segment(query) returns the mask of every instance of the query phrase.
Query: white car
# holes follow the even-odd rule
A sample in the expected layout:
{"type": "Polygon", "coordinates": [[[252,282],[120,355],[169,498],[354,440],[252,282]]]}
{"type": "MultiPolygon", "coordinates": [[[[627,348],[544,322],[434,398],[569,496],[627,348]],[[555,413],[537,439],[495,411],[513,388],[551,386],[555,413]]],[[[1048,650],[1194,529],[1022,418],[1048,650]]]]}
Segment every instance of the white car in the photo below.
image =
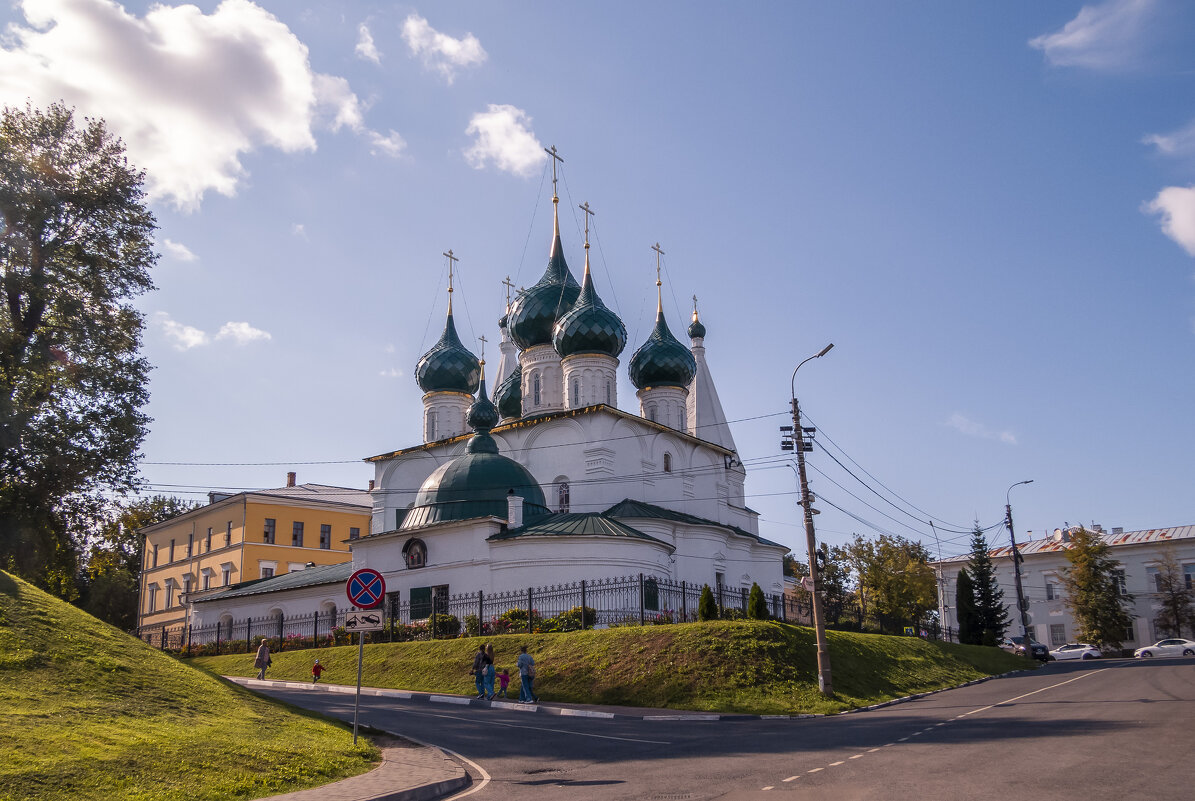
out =
{"type": "Polygon", "coordinates": [[[1071,643],[1062,646],[1054,650],[1050,651],[1050,656],[1055,660],[1059,661],[1076,659],[1085,660],[1098,658],[1102,658],[1102,652],[1096,647],[1089,644],[1081,643],[1071,643]]]}
{"type": "Polygon", "coordinates": [[[1157,656],[1161,657],[1176,656],[1195,656],[1195,641],[1186,639],[1172,638],[1161,640],[1152,645],[1137,649],[1134,653],[1134,657],[1152,657],[1157,656]]]}

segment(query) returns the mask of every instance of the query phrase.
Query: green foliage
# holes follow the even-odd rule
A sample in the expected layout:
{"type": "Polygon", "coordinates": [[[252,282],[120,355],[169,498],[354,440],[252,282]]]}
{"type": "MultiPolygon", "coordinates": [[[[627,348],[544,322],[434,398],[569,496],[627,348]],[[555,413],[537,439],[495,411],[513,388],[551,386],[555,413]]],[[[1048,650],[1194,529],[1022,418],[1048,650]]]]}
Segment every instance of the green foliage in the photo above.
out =
{"type": "Polygon", "coordinates": [[[793,553],[791,552],[785,554],[782,561],[783,575],[789,577],[798,577],[809,574],[807,570],[801,562],[799,562],[793,553]]]}
{"type": "MultiPolygon", "coordinates": [[[[511,608],[491,621],[491,631],[496,634],[511,633],[526,633],[528,629],[528,613],[526,609],[520,608],[511,608]]],[[[531,609],[531,628],[537,630],[542,626],[543,620],[537,609],[531,609]]]]}
{"type": "MultiPolygon", "coordinates": [[[[137,486],[137,451],[147,431],[148,417],[140,410],[148,400],[148,362],[139,355],[144,318],[131,301],[153,287],[148,271],[158,259],[153,250],[154,219],[144,203],[143,174],[128,166],[122,142],[111,135],[102,120],[86,120],[78,127],[72,110],[54,103],[44,111],[6,107],[0,115],[0,365],[0,515],[0,563],[60,597],[73,598],[84,533],[102,518],[107,496],[132,492],[137,486]]],[[[104,588],[108,599],[120,591],[120,580],[104,588]]]]}
{"type": "MultiPolygon", "coordinates": [[[[378,751],[367,743],[354,747],[346,727],[262,698],[181,662],[0,571],[0,777],[0,798],[51,801],[86,799],[190,801],[259,797],[319,785],[368,770],[378,751]]],[[[311,652],[292,652],[284,655],[302,660],[310,677],[311,652]]],[[[253,654],[227,657],[252,665],[253,654]]]]}
{"type": "Polygon", "coordinates": [[[1127,593],[1121,593],[1116,571],[1120,571],[1120,563],[1110,556],[1109,547],[1098,534],[1082,528],[1072,534],[1070,545],[1065,554],[1070,566],[1062,572],[1061,580],[1067,594],[1066,603],[1075,620],[1079,639],[1098,646],[1103,650],[1119,650],[1133,620],[1127,608],[1134,598],[1127,593]]]}
{"type": "Polygon", "coordinates": [[[699,598],[698,609],[698,621],[705,621],[716,620],[718,617],[718,610],[714,595],[708,584],[704,584],[699,598]]]}
{"type": "Polygon", "coordinates": [[[845,550],[846,557],[856,574],[861,616],[866,617],[868,604],[882,631],[897,633],[906,625],[920,625],[926,618],[928,612],[936,607],[936,582],[933,570],[929,565],[929,554],[922,545],[894,535],[882,534],[872,540],[864,540],[859,534],[845,550]]]}
{"type": "Polygon", "coordinates": [[[1155,618],[1155,624],[1158,630],[1171,637],[1183,637],[1185,628],[1195,634],[1195,608],[1193,604],[1194,592],[1187,586],[1182,567],[1178,560],[1173,545],[1164,548],[1161,553],[1156,581],[1157,600],[1161,608],[1155,618]]]}
{"type": "Polygon", "coordinates": [[[967,569],[961,568],[958,574],[956,584],[956,611],[958,622],[958,639],[960,643],[978,645],[982,643],[983,633],[983,627],[976,609],[976,602],[974,585],[967,569]]]}
{"type": "Polygon", "coordinates": [[[480,618],[476,615],[471,614],[465,616],[464,624],[466,636],[473,637],[480,636],[482,632],[480,618]]]}
{"type": "Polygon", "coordinates": [[[592,607],[585,607],[577,606],[555,617],[543,620],[539,627],[540,632],[559,632],[579,630],[583,628],[590,628],[595,624],[597,617],[596,610],[592,607]]]}
{"type": "Polygon", "coordinates": [[[831,549],[827,543],[820,543],[817,553],[820,580],[822,591],[823,611],[827,625],[837,625],[850,602],[851,594],[848,586],[849,578],[846,549],[836,546],[831,549]]]}
{"type": "Polygon", "coordinates": [[[968,565],[969,576],[973,583],[974,610],[978,632],[978,644],[993,646],[998,644],[1009,626],[1009,620],[1004,602],[1004,596],[997,579],[995,567],[990,556],[988,542],[977,520],[973,529],[971,543],[971,555],[968,565]]]}
{"type": "Polygon", "coordinates": [[[457,637],[461,631],[461,623],[459,619],[451,614],[443,613],[437,613],[429,618],[428,629],[434,625],[435,635],[438,637],[457,637]]]}
{"type": "Polygon", "coordinates": [[[753,583],[750,592],[748,600],[747,617],[756,620],[766,620],[770,618],[767,602],[761,589],[757,583],[753,583]]]}

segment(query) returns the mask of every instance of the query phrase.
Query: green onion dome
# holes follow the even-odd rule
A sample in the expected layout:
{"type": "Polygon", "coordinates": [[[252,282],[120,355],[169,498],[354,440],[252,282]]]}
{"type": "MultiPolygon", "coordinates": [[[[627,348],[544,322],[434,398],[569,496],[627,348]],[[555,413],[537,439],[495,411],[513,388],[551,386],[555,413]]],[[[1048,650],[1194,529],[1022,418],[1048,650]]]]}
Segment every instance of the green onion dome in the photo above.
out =
{"type": "Polygon", "coordinates": [[[424,481],[411,508],[404,517],[400,529],[410,529],[442,522],[492,516],[506,519],[508,512],[507,496],[510,491],[524,499],[524,519],[550,514],[542,489],[529,470],[517,462],[500,454],[497,444],[489,432],[491,427],[497,423],[497,411],[485,394],[483,381],[479,399],[469,409],[467,420],[475,431],[467,444],[465,453],[441,465],[424,481]]]}
{"type": "Polygon", "coordinates": [[[478,432],[487,432],[499,423],[499,414],[498,410],[487,395],[483,363],[478,391],[477,398],[467,411],[466,418],[466,424],[478,432]]]}
{"type": "Polygon", "coordinates": [[[569,269],[563,254],[560,237],[557,230],[554,238],[547,268],[540,280],[530,288],[519,292],[512,304],[507,318],[509,335],[522,351],[533,346],[552,343],[553,326],[575,303],[581,289],[569,269]]]}
{"type": "Polygon", "coordinates": [[[706,328],[700,321],[696,309],[695,309],[692,317],[692,321],[688,329],[688,334],[691,339],[695,339],[704,338],[706,335],[706,328]]]}
{"type": "Polygon", "coordinates": [[[507,419],[512,418],[518,418],[522,416],[521,379],[521,366],[516,364],[512,372],[496,387],[493,398],[501,418],[507,419]]]}
{"type": "Polygon", "coordinates": [[[444,331],[438,342],[418,361],[415,374],[417,383],[425,393],[444,391],[452,391],[471,394],[476,390],[481,372],[480,364],[477,358],[463,346],[457,334],[450,308],[444,331]]]}
{"type": "Polygon", "coordinates": [[[693,354],[672,335],[666,323],[662,310],[658,307],[656,323],[651,334],[645,343],[632,355],[629,366],[629,373],[632,382],[637,389],[665,386],[687,387],[695,375],[696,365],[693,354]]]}
{"type": "Polygon", "coordinates": [[[575,305],[554,325],[553,344],[561,357],[590,353],[601,354],[617,357],[625,348],[627,337],[625,326],[617,315],[604,305],[594,289],[591,275],[587,269],[584,276],[581,291],[575,305]]]}

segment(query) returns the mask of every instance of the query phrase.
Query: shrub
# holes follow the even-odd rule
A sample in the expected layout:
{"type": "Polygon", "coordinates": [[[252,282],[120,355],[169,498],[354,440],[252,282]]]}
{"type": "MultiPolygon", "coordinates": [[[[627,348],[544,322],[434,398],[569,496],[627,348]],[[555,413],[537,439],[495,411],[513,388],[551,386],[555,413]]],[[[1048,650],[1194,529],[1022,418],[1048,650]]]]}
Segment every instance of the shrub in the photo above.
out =
{"type": "Polygon", "coordinates": [[[545,632],[562,632],[573,631],[585,628],[591,628],[595,623],[597,618],[596,611],[593,607],[587,607],[576,606],[554,618],[545,619],[538,628],[545,632]]]}
{"type": "Polygon", "coordinates": [[[432,616],[434,623],[436,636],[444,638],[456,637],[460,634],[461,626],[460,620],[451,614],[443,613],[438,613],[432,616]]]}
{"type": "Polygon", "coordinates": [[[753,583],[749,595],[747,613],[748,618],[758,620],[766,620],[770,618],[768,611],[767,603],[762,590],[757,583],[753,583]]]}
{"type": "Polygon", "coordinates": [[[464,625],[466,636],[480,636],[482,633],[482,628],[479,616],[470,614],[465,617],[464,625]]]}
{"type": "Polygon", "coordinates": [[[713,593],[708,584],[704,584],[702,589],[698,606],[698,620],[702,621],[715,620],[718,618],[718,612],[713,593]]]}
{"type": "MultiPolygon", "coordinates": [[[[520,608],[511,608],[491,621],[491,629],[494,634],[502,634],[510,632],[518,633],[528,631],[528,619],[527,610],[520,608]]],[[[532,630],[542,628],[542,619],[538,611],[533,609],[531,615],[532,630]]]]}
{"type": "Polygon", "coordinates": [[[737,608],[726,607],[722,610],[721,619],[724,620],[741,620],[746,618],[746,614],[741,609],[737,608]]]}

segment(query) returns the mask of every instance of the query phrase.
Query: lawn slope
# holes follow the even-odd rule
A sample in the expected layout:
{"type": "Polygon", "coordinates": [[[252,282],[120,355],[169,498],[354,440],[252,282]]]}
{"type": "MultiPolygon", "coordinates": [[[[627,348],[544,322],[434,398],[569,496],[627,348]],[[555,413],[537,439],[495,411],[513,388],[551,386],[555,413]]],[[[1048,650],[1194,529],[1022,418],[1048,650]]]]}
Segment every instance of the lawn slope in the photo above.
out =
{"type": "MultiPolygon", "coordinates": [[[[915,638],[828,631],[835,698],[827,700],[818,693],[815,643],[812,629],[771,622],[735,621],[619,628],[596,631],[492,637],[497,665],[510,667],[515,688],[514,665],[519,645],[526,644],[537,661],[536,692],[545,700],[763,714],[835,712],[1030,666],[1029,661],[993,648],[928,642],[915,638]]],[[[431,692],[472,693],[474,684],[468,671],[478,638],[365,646],[364,685],[431,692]]],[[[346,647],[276,653],[268,678],[309,681],[311,661],[317,656],[326,667],[324,682],[355,684],[357,648],[346,647]]],[[[195,658],[194,662],[223,675],[252,676],[252,654],[195,658]]]]}
{"type": "Polygon", "coordinates": [[[355,749],[346,728],[262,699],[172,658],[0,570],[0,799],[245,799],[317,785],[368,770],[378,751],[364,742],[355,749]]]}

